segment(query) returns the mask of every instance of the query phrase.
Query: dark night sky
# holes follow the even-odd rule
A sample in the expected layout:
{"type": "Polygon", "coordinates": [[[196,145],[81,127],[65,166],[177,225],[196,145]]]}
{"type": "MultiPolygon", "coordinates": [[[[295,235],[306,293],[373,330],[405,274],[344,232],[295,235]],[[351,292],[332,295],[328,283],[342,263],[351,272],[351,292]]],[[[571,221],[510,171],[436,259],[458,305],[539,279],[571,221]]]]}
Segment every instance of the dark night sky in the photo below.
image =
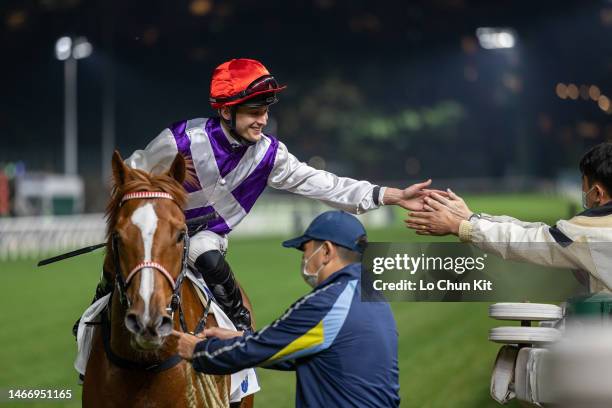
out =
{"type": "MultiPolygon", "coordinates": [[[[84,175],[99,173],[102,99],[107,84],[105,67],[112,63],[115,79],[117,148],[125,155],[142,146],[168,124],[179,119],[212,115],[207,103],[209,76],[216,65],[232,57],[250,57],[262,60],[280,81],[290,85],[280,103],[289,110],[323,78],[338,77],[360,88],[372,108],[389,113],[404,107],[428,106],[449,98],[466,106],[469,123],[460,128],[466,151],[478,160],[496,162],[502,160],[516,133],[534,135],[530,157],[547,158],[530,170],[545,177],[583,147],[612,137],[611,116],[597,107],[597,102],[560,100],[555,94],[555,83],[597,84],[603,92],[612,93],[611,66],[612,3],[601,1],[478,1],[458,0],[374,2],[321,0],[311,1],[127,1],[72,0],[4,1],[0,7],[0,40],[3,62],[0,66],[2,97],[0,108],[0,161],[25,160],[29,169],[62,170],[63,89],[62,63],[55,59],[53,49],[56,39],[63,35],[84,35],[95,45],[94,55],[79,62],[79,109],[80,167],[84,175]],[[474,38],[475,29],[480,26],[514,27],[520,39],[517,48],[507,52],[478,50],[471,55],[461,47],[474,38]],[[521,90],[512,96],[501,84],[509,74],[520,79],[521,90]],[[586,140],[580,126],[585,123],[597,126],[597,133],[586,140]],[[464,72],[472,66],[478,71],[478,81],[466,81],[464,72]],[[192,9],[200,6],[203,16],[193,15],[192,9]]],[[[279,135],[297,156],[310,154],[309,142],[317,149],[324,145],[323,135],[314,135],[307,142],[299,132],[279,135]]],[[[502,176],[515,158],[509,157],[508,163],[472,169],[493,176],[502,176]]],[[[437,154],[453,154],[441,146],[437,154]]],[[[473,175],[468,167],[457,175],[473,175]]],[[[428,150],[420,147],[419,153],[428,158],[428,150]]],[[[377,177],[392,178],[382,171],[377,177]]]]}

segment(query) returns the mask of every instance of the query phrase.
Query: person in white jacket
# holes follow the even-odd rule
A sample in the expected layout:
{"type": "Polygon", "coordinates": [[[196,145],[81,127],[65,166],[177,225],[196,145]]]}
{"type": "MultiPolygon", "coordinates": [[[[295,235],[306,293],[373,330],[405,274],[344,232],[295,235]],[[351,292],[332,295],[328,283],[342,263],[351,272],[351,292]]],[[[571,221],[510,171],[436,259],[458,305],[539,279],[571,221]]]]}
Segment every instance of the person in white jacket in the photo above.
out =
{"type": "Polygon", "coordinates": [[[582,158],[579,165],[582,177],[583,212],[568,220],[559,220],[553,227],[540,222],[524,222],[508,216],[493,216],[485,213],[479,214],[472,212],[463,200],[449,189],[445,195],[435,193],[424,199],[426,203],[424,211],[411,211],[405,221],[408,228],[415,229],[418,235],[442,235],[453,234],[459,237],[461,241],[471,243],[484,251],[498,255],[506,259],[519,260],[547,266],[570,268],[589,273],[584,283],[588,284],[590,292],[612,291],[612,143],[602,143],[589,150],[582,158]]]}
{"type": "MultiPolygon", "coordinates": [[[[190,180],[184,183],[189,199],[184,213],[190,227],[190,240],[189,263],[204,279],[211,288],[217,301],[240,330],[251,328],[249,311],[243,306],[240,289],[225,258],[228,243],[227,236],[250,211],[266,186],[291,192],[319,200],[335,208],[356,214],[376,209],[383,205],[398,205],[411,210],[423,210],[423,196],[433,191],[426,189],[431,180],[401,189],[377,186],[369,182],[340,177],[328,172],[315,169],[300,161],[288,151],[286,146],[275,137],[262,133],[268,119],[269,106],[277,102],[277,94],[284,89],[260,62],[252,59],[233,59],[218,66],[213,73],[209,100],[211,105],[218,113],[217,117],[185,120],[177,122],[165,129],[142,150],[135,151],[125,162],[131,167],[155,173],[164,172],[178,154],[184,155],[190,165],[190,180]],[[198,223],[204,217],[212,217],[209,221],[198,223]]],[[[112,289],[108,279],[103,279],[97,290],[95,299],[112,289]]]]}

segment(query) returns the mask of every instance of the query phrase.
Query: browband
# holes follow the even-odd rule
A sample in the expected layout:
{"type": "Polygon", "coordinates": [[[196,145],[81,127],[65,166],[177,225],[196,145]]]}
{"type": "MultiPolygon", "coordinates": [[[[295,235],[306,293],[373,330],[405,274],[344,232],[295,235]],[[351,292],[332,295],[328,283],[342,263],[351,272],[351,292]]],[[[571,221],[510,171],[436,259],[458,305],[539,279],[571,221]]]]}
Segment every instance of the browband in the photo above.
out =
{"type": "Polygon", "coordinates": [[[121,201],[122,203],[128,200],[135,199],[141,199],[160,198],[174,200],[174,198],[171,194],[163,192],[151,192],[143,191],[141,192],[134,192],[126,194],[123,196],[121,201]]]}

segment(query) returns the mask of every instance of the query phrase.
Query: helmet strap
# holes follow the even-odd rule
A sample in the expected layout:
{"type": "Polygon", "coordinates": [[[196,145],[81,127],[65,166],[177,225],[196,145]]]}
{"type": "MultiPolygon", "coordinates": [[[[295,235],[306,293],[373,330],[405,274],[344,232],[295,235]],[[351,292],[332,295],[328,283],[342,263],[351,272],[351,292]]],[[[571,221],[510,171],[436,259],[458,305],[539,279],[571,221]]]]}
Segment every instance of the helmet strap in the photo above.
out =
{"type": "Polygon", "coordinates": [[[236,124],[237,106],[230,106],[230,120],[226,120],[222,115],[220,115],[223,122],[228,126],[230,135],[243,146],[247,146],[254,145],[255,143],[247,140],[237,132],[236,128],[236,124]]]}

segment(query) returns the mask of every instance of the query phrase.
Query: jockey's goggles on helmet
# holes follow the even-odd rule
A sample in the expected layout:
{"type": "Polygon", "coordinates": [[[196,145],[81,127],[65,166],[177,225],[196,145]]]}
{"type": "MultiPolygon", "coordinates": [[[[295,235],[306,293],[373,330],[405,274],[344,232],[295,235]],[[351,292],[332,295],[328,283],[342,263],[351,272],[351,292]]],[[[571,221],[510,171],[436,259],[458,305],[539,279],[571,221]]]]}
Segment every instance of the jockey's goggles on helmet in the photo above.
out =
{"type": "Polygon", "coordinates": [[[285,86],[281,86],[272,75],[265,75],[258,78],[248,85],[246,89],[229,97],[223,98],[216,98],[210,97],[210,103],[232,105],[242,104],[243,100],[245,105],[251,105],[249,102],[256,96],[264,94],[272,94],[262,100],[259,97],[255,105],[259,106],[264,105],[269,105],[276,102],[277,100],[275,93],[285,88],[285,86]]]}

